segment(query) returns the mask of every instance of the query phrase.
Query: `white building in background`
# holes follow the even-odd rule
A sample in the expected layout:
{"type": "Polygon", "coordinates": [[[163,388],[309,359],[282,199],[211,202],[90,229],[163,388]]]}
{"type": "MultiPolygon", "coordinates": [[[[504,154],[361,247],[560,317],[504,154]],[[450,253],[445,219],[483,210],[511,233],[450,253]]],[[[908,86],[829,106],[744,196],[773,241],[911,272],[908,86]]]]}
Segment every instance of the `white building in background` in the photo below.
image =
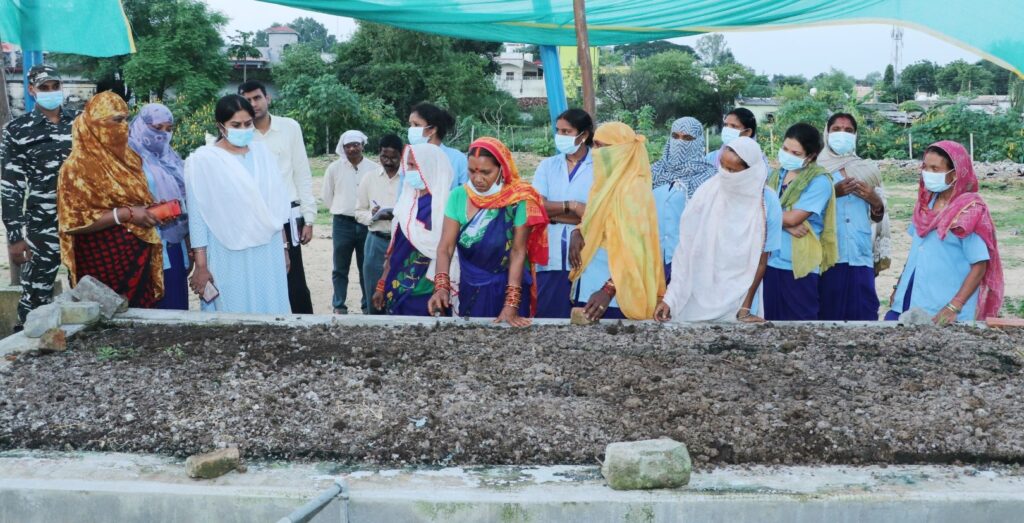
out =
{"type": "Polygon", "coordinates": [[[518,44],[507,44],[504,51],[494,59],[499,68],[494,80],[497,87],[511,95],[518,100],[530,99],[543,100],[547,99],[543,67],[533,54],[524,52],[525,46],[518,44]]]}
{"type": "Polygon", "coordinates": [[[265,59],[272,65],[280,62],[285,49],[290,46],[299,42],[299,34],[293,29],[287,26],[275,26],[267,29],[268,43],[268,47],[263,47],[259,48],[265,59]]]}

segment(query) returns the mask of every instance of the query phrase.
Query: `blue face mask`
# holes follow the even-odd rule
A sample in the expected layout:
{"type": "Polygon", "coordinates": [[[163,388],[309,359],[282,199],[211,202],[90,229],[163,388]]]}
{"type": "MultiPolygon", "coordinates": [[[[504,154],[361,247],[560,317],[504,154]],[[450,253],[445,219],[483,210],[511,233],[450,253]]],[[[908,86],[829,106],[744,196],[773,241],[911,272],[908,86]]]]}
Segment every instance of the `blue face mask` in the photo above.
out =
{"type": "Polygon", "coordinates": [[[721,137],[723,145],[727,145],[735,139],[740,137],[742,131],[729,127],[723,127],[721,133],[721,137]]]}
{"type": "Polygon", "coordinates": [[[59,91],[39,92],[35,95],[35,100],[38,105],[47,110],[53,110],[61,106],[63,102],[63,93],[60,89],[59,91]]]}
{"type": "Polygon", "coordinates": [[[845,132],[830,132],[828,135],[828,143],[830,148],[837,154],[841,156],[848,154],[854,151],[856,146],[856,134],[845,132]]]}
{"type": "Polygon", "coordinates": [[[227,135],[226,137],[227,141],[236,147],[246,147],[253,141],[255,130],[254,126],[246,129],[237,129],[233,128],[227,129],[227,135]]]}
{"type": "Polygon", "coordinates": [[[416,190],[422,190],[426,188],[426,184],[418,170],[405,170],[404,181],[410,188],[416,190]]]}
{"type": "Polygon", "coordinates": [[[423,144],[428,142],[429,138],[424,136],[425,127],[410,127],[408,130],[408,141],[410,145],[414,145],[423,144]]]}
{"type": "Polygon", "coordinates": [[[559,153],[569,155],[576,153],[582,145],[575,142],[578,136],[555,135],[554,140],[555,146],[559,153]]]}
{"type": "Polygon", "coordinates": [[[778,160],[781,167],[787,171],[794,171],[802,169],[804,166],[804,159],[796,156],[784,150],[780,149],[778,153],[778,160]]]}
{"type": "Polygon", "coordinates": [[[946,175],[953,170],[941,173],[936,173],[925,171],[921,172],[923,183],[927,191],[934,193],[941,193],[949,189],[952,184],[946,183],[946,175]]]}

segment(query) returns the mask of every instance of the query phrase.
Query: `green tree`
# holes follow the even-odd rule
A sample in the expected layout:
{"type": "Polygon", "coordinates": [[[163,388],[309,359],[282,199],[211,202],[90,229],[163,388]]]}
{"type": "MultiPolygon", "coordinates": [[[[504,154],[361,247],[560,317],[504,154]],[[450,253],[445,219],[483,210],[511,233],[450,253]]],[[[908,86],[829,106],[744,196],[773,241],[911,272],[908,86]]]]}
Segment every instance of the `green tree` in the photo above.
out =
{"type": "Polygon", "coordinates": [[[787,102],[781,106],[775,116],[774,126],[778,134],[784,133],[788,128],[794,124],[802,122],[807,123],[819,128],[823,127],[830,113],[829,108],[824,102],[812,99],[806,99],[787,102]]]}
{"type": "Polygon", "coordinates": [[[1002,95],[1007,95],[1009,92],[1009,84],[1012,75],[1010,71],[991,62],[986,60],[980,60],[975,65],[987,71],[992,74],[992,83],[991,94],[1002,95]]]}
{"type": "Polygon", "coordinates": [[[636,60],[645,58],[668,51],[681,51],[689,54],[693,56],[697,56],[696,51],[689,46],[677,44],[664,40],[655,40],[657,41],[633,43],[626,44],[615,47],[615,51],[621,55],[626,63],[631,63],[636,60]]]}
{"type": "Polygon", "coordinates": [[[938,67],[932,61],[923,60],[907,66],[903,70],[901,74],[901,83],[912,86],[916,92],[917,91],[933,94],[937,92],[936,82],[935,78],[938,67]]]}
{"type": "Polygon", "coordinates": [[[204,78],[213,83],[220,84],[225,80],[228,68],[227,63],[221,49],[224,43],[220,35],[220,30],[228,21],[221,13],[209,11],[205,3],[195,0],[177,0],[165,2],[152,2],[145,23],[153,32],[136,38],[137,52],[131,56],[122,68],[125,80],[136,91],[152,93],[162,99],[168,89],[180,85],[184,80],[194,77],[204,78]]]}
{"type": "Polygon", "coordinates": [[[308,17],[301,17],[292,21],[288,26],[295,30],[299,35],[299,43],[309,45],[321,52],[330,52],[337,43],[336,37],[329,34],[327,28],[315,19],[308,17]]]}
{"type": "Polygon", "coordinates": [[[712,98],[714,99],[718,114],[714,121],[721,121],[727,111],[731,109],[736,99],[748,86],[754,74],[749,68],[734,62],[728,62],[711,68],[707,72],[708,81],[711,87],[712,98]]]}
{"type": "Polygon", "coordinates": [[[807,79],[802,75],[784,75],[776,74],[771,78],[771,83],[777,90],[787,86],[798,86],[802,87],[807,85],[808,83],[807,79]]]}
{"type": "Polygon", "coordinates": [[[702,68],[691,55],[680,51],[670,51],[639,60],[629,70],[605,75],[600,82],[601,98],[615,109],[636,113],[647,104],[654,109],[656,122],[661,122],[687,115],[706,122],[719,120],[720,114],[717,98],[710,84],[703,76],[702,68]],[[683,90],[678,86],[687,86],[683,90]]]}
{"type": "Polygon", "coordinates": [[[983,67],[968,63],[963,60],[958,60],[948,64],[940,69],[936,74],[936,83],[940,92],[944,94],[971,96],[978,94],[988,94],[992,93],[994,77],[993,73],[983,67]]]}
{"type": "Polygon", "coordinates": [[[830,72],[817,75],[811,80],[811,85],[821,91],[827,91],[852,95],[856,84],[855,78],[835,68],[830,68],[830,72]]]}
{"type": "Polygon", "coordinates": [[[731,51],[729,48],[724,35],[720,33],[710,33],[699,38],[697,42],[696,52],[704,64],[710,66],[717,66],[735,61],[731,51]]]}
{"type": "Polygon", "coordinates": [[[227,55],[233,59],[243,61],[243,82],[247,81],[247,60],[250,58],[259,58],[262,56],[260,52],[251,42],[253,36],[253,32],[236,31],[236,35],[231,38],[232,45],[228,49],[227,55]]]}
{"type": "Polygon", "coordinates": [[[298,121],[302,127],[307,146],[315,153],[333,149],[335,139],[348,128],[356,128],[371,136],[377,136],[400,129],[401,125],[392,107],[377,97],[358,93],[348,86],[341,84],[327,65],[323,61],[318,50],[310,45],[300,44],[289,47],[285,52],[281,63],[273,69],[274,79],[279,89],[278,95],[274,100],[275,110],[298,121]]]}
{"type": "Polygon", "coordinates": [[[517,105],[501,102],[509,100],[507,94],[499,92],[493,83],[493,64],[489,56],[498,50],[495,44],[458,40],[442,36],[417,33],[389,26],[361,22],[352,39],[335,47],[338,59],[333,66],[339,80],[348,85],[356,92],[382,99],[394,108],[394,113],[404,119],[411,107],[422,101],[437,101],[444,98],[448,110],[457,116],[492,114],[495,108],[502,108],[504,123],[517,123],[519,111],[517,105]]]}
{"type": "Polygon", "coordinates": [[[748,84],[741,94],[747,97],[751,97],[766,98],[771,97],[775,94],[769,78],[765,75],[760,75],[754,74],[749,80],[748,84]]]}

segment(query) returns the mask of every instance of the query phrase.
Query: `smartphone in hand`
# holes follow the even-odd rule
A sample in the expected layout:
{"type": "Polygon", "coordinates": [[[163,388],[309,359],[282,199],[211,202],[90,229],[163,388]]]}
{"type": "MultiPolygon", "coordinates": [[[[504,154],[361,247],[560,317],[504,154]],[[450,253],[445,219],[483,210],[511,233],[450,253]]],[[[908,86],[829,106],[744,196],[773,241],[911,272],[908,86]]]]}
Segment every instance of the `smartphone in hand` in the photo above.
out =
{"type": "Polygon", "coordinates": [[[201,298],[205,303],[210,303],[214,301],[219,295],[219,291],[213,283],[212,281],[208,281],[205,287],[203,294],[201,298]]]}
{"type": "Polygon", "coordinates": [[[147,207],[147,209],[155,218],[161,222],[166,222],[177,218],[182,215],[181,206],[179,200],[175,199],[160,203],[147,207]]]}

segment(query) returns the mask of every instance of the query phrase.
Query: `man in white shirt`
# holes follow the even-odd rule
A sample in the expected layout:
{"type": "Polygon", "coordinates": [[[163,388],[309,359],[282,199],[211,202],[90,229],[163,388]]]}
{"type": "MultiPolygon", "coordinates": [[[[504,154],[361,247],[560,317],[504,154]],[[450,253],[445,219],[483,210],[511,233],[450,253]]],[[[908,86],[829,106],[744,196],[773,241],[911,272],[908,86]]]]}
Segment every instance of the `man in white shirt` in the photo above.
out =
{"type": "MultiPolygon", "coordinates": [[[[363,250],[364,296],[373,296],[378,283],[383,276],[383,268],[387,252],[391,239],[391,222],[400,182],[398,174],[404,145],[400,137],[389,133],[381,138],[379,146],[379,162],[383,168],[377,172],[367,174],[358,188],[355,216],[358,222],[368,227],[368,232],[363,250]]],[[[383,310],[374,308],[371,300],[370,307],[371,314],[384,314],[383,310]]]]}
{"type": "MultiPolygon", "coordinates": [[[[381,170],[379,165],[363,157],[363,149],[367,141],[366,135],[357,130],[349,130],[342,134],[336,149],[340,158],[329,165],[323,181],[322,198],[333,216],[333,241],[334,249],[332,278],[334,291],[333,296],[333,308],[335,314],[348,314],[348,308],[346,303],[352,257],[354,252],[360,279],[360,289],[366,288],[363,271],[364,249],[368,230],[366,225],[356,221],[357,189],[366,176],[381,170]]],[[[364,314],[369,313],[369,298],[364,289],[361,300],[361,309],[364,314]]]]}
{"type": "Polygon", "coordinates": [[[291,118],[269,114],[271,98],[263,84],[256,81],[249,81],[239,86],[238,93],[249,101],[255,112],[254,124],[256,131],[254,139],[264,142],[277,159],[278,168],[289,190],[292,204],[292,214],[286,229],[286,241],[289,245],[290,269],[288,275],[289,298],[292,312],[298,314],[313,314],[310,292],[306,283],[303,265],[301,247],[312,239],[313,227],[317,211],[316,201],[312,192],[312,176],[300,125],[291,118]]]}

